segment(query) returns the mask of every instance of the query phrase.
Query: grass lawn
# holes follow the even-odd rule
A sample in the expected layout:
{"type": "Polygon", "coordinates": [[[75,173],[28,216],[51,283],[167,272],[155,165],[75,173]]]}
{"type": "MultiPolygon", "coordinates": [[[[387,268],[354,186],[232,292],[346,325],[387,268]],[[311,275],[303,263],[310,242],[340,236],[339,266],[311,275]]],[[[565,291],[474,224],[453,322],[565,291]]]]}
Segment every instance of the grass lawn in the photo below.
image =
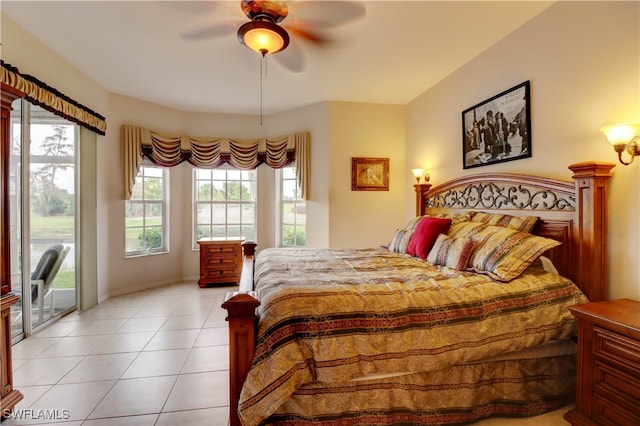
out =
{"type": "Polygon", "coordinates": [[[30,219],[31,231],[31,239],[54,239],[73,238],[75,233],[75,222],[73,216],[49,216],[47,217],[32,215],[30,219]]]}
{"type": "Polygon", "coordinates": [[[55,278],[55,288],[61,289],[66,288],[75,288],[75,271],[71,270],[67,271],[59,271],[55,278]]]}

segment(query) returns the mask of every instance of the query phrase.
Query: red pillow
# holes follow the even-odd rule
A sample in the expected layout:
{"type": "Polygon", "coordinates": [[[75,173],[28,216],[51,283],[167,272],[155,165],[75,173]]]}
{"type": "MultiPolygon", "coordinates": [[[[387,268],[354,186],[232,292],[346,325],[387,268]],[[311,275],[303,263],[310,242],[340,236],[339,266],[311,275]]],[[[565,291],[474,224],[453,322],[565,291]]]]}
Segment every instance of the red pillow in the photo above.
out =
{"type": "Polygon", "coordinates": [[[445,218],[425,217],[419,222],[407,248],[407,253],[425,260],[439,234],[446,234],[448,231],[452,221],[450,218],[445,218]]]}

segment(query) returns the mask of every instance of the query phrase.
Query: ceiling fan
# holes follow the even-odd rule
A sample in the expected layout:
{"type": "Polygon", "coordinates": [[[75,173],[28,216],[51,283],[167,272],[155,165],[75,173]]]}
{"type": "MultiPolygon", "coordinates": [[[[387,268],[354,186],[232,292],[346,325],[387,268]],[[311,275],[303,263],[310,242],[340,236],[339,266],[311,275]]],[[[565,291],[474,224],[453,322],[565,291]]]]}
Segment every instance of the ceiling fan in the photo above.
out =
{"type": "Polygon", "coordinates": [[[298,1],[258,0],[241,0],[240,8],[250,21],[224,21],[213,22],[183,33],[182,38],[190,41],[217,38],[231,33],[236,29],[239,42],[264,56],[270,54],[282,52],[272,58],[291,71],[300,73],[304,68],[304,55],[299,41],[320,47],[327,46],[332,40],[326,30],[363,17],[366,13],[366,7],[362,1],[298,1]],[[282,22],[288,17],[287,22],[282,22]]]}

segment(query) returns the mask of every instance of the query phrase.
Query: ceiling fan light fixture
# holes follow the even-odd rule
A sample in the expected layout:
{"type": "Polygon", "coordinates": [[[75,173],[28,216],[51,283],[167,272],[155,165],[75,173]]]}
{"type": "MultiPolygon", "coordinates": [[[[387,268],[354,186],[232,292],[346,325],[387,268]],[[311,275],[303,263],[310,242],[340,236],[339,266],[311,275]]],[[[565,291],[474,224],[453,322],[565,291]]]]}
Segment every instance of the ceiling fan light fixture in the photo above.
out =
{"type": "Polygon", "coordinates": [[[238,30],[238,39],[240,43],[257,52],[263,55],[275,53],[285,49],[289,43],[289,35],[282,27],[272,22],[265,20],[256,20],[243,24],[238,30]]]}

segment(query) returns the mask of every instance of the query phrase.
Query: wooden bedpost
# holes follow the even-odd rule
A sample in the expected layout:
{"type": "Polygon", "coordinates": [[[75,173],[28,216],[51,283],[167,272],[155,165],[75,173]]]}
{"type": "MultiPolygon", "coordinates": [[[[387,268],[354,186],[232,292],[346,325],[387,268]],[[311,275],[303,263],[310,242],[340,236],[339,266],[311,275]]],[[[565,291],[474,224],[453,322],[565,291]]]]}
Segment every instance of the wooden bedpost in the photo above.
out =
{"type": "Polygon", "coordinates": [[[253,269],[256,244],[252,242],[244,242],[243,247],[243,264],[242,273],[239,285],[239,291],[227,293],[225,300],[221,307],[227,310],[227,320],[229,324],[229,360],[230,392],[230,426],[240,425],[237,409],[240,393],[254,356],[255,344],[255,332],[257,318],[256,309],[260,304],[253,289],[253,269]]]}
{"type": "Polygon", "coordinates": [[[596,301],[606,300],[608,296],[607,233],[607,192],[608,182],[611,176],[610,171],[616,165],[611,163],[597,162],[592,161],[569,165],[569,169],[574,173],[576,199],[575,248],[578,252],[575,257],[575,278],[591,302],[596,301]]]}
{"type": "Polygon", "coordinates": [[[426,211],[426,195],[432,185],[428,183],[423,183],[421,184],[414,184],[416,195],[416,217],[423,216],[426,211]]]}

